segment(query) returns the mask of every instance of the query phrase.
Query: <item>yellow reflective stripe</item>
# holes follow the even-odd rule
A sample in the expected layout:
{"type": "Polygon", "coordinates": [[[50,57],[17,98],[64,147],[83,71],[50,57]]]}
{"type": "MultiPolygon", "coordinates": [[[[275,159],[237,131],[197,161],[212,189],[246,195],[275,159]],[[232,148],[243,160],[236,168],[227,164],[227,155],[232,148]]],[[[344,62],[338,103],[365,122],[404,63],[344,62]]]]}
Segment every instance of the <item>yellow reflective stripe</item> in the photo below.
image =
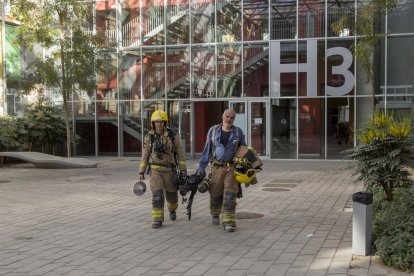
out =
{"type": "Polygon", "coordinates": [[[236,219],[235,214],[227,214],[223,213],[222,215],[222,219],[223,223],[235,223],[236,221],[236,219]]]}
{"type": "Polygon", "coordinates": [[[141,163],[140,166],[140,168],[142,168],[146,167],[146,163],[141,163]]]}
{"type": "Polygon", "coordinates": [[[154,208],[152,211],[152,216],[153,220],[157,220],[155,219],[159,220],[159,219],[163,220],[164,214],[164,210],[162,209],[154,208]]]}
{"type": "Polygon", "coordinates": [[[210,209],[212,215],[219,215],[221,211],[221,208],[220,207],[216,208],[212,207],[210,209]]]}
{"type": "Polygon", "coordinates": [[[156,165],[150,165],[150,168],[153,169],[167,168],[168,167],[156,165]]]}
{"type": "Polygon", "coordinates": [[[173,203],[167,202],[167,207],[169,211],[175,211],[178,207],[178,203],[176,202],[173,203]]]}
{"type": "Polygon", "coordinates": [[[184,165],[186,164],[186,161],[184,159],[183,161],[179,161],[180,166],[181,164],[184,165]]]}

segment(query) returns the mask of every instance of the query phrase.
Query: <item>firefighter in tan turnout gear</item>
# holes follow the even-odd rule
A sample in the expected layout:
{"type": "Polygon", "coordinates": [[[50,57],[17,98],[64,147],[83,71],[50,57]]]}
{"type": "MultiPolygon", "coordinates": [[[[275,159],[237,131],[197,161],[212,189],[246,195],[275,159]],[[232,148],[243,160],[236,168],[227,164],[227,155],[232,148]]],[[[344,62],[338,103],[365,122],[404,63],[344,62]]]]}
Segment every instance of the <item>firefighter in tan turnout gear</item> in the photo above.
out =
{"type": "Polygon", "coordinates": [[[139,180],[143,181],[145,173],[150,173],[150,188],[152,192],[152,217],[153,221],[152,228],[160,228],[164,219],[164,202],[167,201],[167,206],[170,215],[170,219],[176,221],[176,210],[178,206],[178,196],[177,187],[174,186],[171,180],[173,172],[178,167],[182,175],[187,175],[187,171],[184,152],[181,146],[178,133],[174,133],[171,129],[167,128],[168,120],[167,114],[164,111],[158,110],[151,115],[151,122],[152,130],[145,136],[143,153],[139,169],[139,180]]]}
{"type": "MultiPolygon", "coordinates": [[[[212,216],[212,225],[220,225],[220,214],[222,214],[222,220],[225,231],[230,232],[235,231],[236,225],[236,219],[235,215],[236,207],[236,200],[239,189],[239,183],[236,179],[234,173],[234,165],[233,159],[239,147],[246,145],[244,135],[241,129],[233,125],[235,118],[235,111],[231,109],[226,109],[222,116],[222,123],[214,126],[209,129],[205,145],[199,164],[198,172],[205,175],[205,170],[209,163],[211,163],[210,183],[208,189],[210,193],[210,212],[212,216]]],[[[204,191],[208,188],[204,186],[204,191]]]]}

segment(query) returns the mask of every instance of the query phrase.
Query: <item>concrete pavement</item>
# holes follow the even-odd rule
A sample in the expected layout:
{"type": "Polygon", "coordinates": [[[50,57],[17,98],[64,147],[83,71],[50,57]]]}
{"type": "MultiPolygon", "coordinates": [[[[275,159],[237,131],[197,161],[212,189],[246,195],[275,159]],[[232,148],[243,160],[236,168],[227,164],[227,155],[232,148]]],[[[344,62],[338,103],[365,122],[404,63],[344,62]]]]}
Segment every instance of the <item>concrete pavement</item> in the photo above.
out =
{"type": "MultiPolygon", "coordinates": [[[[208,194],[196,194],[193,206],[192,220],[188,222],[185,212],[186,205],[179,204],[177,221],[171,223],[167,214],[164,227],[155,230],[151,228],[151,194],[147,193],[137,198],[132,192],[132,187],[137,177],[138,158],[91,158],[98,163],[98,168],[82,169],[38,169],[29,164],[19,164],[0,168],[0,275],[348,275],[370,275],[370,262],[366,258],[358,262],[354,261],[351,269],[352,194],[362,189],[362,185],[354,183],[349,161],[264,161],[264,170],[258,174],[259,183],[244,190],[242,199],[238,201],[237,213],[244,214],[256,213],[264,216],[254,219],[238,219],[236,233],[226,233],[221,226],[212,226],[208,206],[208,194]]],[[[197,160],[188,160],[189,173],[195,172],[197,160]]],[[[377,266],[376,275],[386,275],[387,270],[377,266]]]]}

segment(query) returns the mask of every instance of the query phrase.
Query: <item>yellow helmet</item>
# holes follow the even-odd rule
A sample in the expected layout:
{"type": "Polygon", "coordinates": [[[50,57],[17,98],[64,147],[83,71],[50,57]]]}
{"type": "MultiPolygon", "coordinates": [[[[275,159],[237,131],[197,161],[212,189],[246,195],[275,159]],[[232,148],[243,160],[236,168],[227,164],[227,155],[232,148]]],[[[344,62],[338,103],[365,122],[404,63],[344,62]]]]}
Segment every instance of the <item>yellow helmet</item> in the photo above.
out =
{"type": "Polygon", "coordinates": [[[168,118],[167,114],[163,111],[159,110],[157,110],[153,112],[151,116],[151,123],[153,126],[154,127],[153,123],[157,121],[164,121],[165,123],[165,127],[168,123],[168,118]]]}
{"type": "Polygon", "coordinates": [[[240,183],[250,183],[255,176],[255,170],[250,167],[247,163],[236,163],[234,169],[234,175],[236,180],[240,183]]]}

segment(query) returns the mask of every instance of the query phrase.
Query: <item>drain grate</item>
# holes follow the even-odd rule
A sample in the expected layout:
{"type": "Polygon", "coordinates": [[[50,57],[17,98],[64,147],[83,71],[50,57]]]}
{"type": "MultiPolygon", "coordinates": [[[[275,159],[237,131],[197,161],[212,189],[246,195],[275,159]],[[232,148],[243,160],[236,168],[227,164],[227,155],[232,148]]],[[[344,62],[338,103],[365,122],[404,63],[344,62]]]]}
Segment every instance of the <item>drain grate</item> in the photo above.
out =
{"type": "Polygon", "coordinates": [[[235,215],[237,220],[238,219],[254,219],[259,218],[264,216],[264,215],[259,213],[245,212],[238,212],[235,215]]]}
{"type": "Polygon", "coordinates": [[[262,186],[265,187],[272,187],[287,188],[293,188],[297,186],[297,184],[276,184],[272,183],[270,184],[266,184],[262,186]]]}
{"type": "Polygon", "coordinates": [[[70,177],[66,179],[66,181],[71,182],[84,182],[93,181],[99,178],[99,176],[72,176],[74,177],[70,177]]]}
{"type": "Polygon", "coordinates": [[[283,192],[290,191],[290,189],[282,188],[266,188],[262,189],[263,191],[274,192],[283,192]]]}
{"type": "Polygon", "coordinates": [[[0,183],[9,183],[11,181],[7,180],[0,180],[0,183]]]}

